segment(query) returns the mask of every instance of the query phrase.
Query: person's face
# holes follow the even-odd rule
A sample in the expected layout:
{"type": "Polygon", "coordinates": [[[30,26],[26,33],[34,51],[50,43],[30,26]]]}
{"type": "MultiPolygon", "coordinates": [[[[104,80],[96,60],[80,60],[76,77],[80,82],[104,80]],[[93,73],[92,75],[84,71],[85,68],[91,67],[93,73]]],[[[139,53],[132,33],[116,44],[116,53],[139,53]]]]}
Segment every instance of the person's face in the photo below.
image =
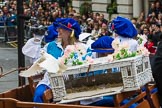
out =
{"type": "Polygon", "coordinates": [[[58,11],[54,12],[53,13],[52,15],[54,19],[55,18],[58,16],[58,11]]]}
{"type": "Polygon", "coordinates": [[[158,2],[156,2],[156,6],[155,4],[156,8],[158,8],[160,7],[160,3],[158,2]]]}
{"type": "Polygon", "coordinates": [[[148,33],[148,29],[144,29],[143,32],[143,34],[147,35],[148,33]]]}
{"type": "Polygon", "coordinates": [[[97,16],[96,19],[98,22],[100,20],[100,16],[97,16]]]}
{"type": "Polygon", "coordinates": [[[106,25],[102,25],[103,30],[104,29],[107,29],[107,26],[106,25]]]}
{"type": "Polygon", "coordinates": [[[151,5],[152,10],[153,9],[155,8],[155,4],[153,2],[151,5]]]}
{"type": "Polygon", "coordinates": [[[106,33],[106,30],[105,29],[101,29],[101,33],[104,34],[106,33]]]}
{"type": "Polygon", "coordinates": [[[33,10],[31,14],[33,16],[35,16],[35,12],[33,10]]]}
{"type": "Polygon", "coordinates": [[[99,25],[103,24],[102,23],[102,21],[100,20],[98,20],[99,25]]]}
{"type": "Polygon", "coordinates": [[[48,12],[45,12],[45,16],[48,16],[48,12]]]}
{"type": "Polygon", "coordinates": [[[155,28],[155,24],[152,24],[151,27],[154,31],[155,28]]]}
{"type": "Polygon", "coordinates": [[[38,13],[42,13],[42,9],[40,9],[42,8],[38,9],[38,13]]]}
{"type": "Polygon", "coordinates": [[[8,13],[8,8],[6,7],[4,7],[3,10],[4,13],[8,13]]]}
{"type": "Polygon", "coordinates": [[[100,17],[102,19],[104,19],[104,15],[102,13],[100,17]]]}
{"type": "Polygon", "coordinates": [[[99,26],[98,28],[98,25],[94,25],[94,29],[97,30],[98,30],[99,26]]]}
{"type": "Polygon", "coordinates": [[[97,14],[93,13],[93,19],[96,19],[96,15],[97,14]]]}
{"type": "Polygon", "coordinates": [[[11,7],[14,9],[16,9],[16,5],[14,3],[11,7]]]}
{"type": "Polygon", "coordinates": [[[85,14],[84,16],[83,14],[82,19],[84,19],[85,21],[86,17],[85,14]]]}
{"type": "Polygon", "coordinates": [[[152,12],[152,17],[155,17],[155,12],[152,12]]]}
{"type": "Polygon", "coordinates": [[[130,21],[134,24],[136,24],[136,20],[134,20],[130,21]]]}
{"type": "Polygon", "coordinates": [[[58,38],[60,38],[64,40],[68,40],[68,39],[70,35],[70,31],[66,30],[62,28],[59,28],[57,29],[58,33],[58,38]]]}
{"type": "Polygon", "coordinates": [[[162,19],[162,14],[158,14],[158,18],[159,20],[162,19]]]}
{"type": "Polygon", "coordinates": [[[160,29],[158,26],[155,26],[155,30],[157,33],[160,29]]]}

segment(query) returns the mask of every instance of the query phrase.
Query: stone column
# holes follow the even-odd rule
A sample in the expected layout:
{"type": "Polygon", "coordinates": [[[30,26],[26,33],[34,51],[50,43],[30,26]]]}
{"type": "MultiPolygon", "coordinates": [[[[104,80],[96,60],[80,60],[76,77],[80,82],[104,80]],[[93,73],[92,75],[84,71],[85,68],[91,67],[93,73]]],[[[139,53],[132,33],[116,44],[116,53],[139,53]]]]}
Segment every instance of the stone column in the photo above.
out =
{"type": "Polygon", "coordinates": [[[131,19],[133,15],[133,0],[117,0],[117,6],[118,4],[117,9],[118,15],[121,16],[126,17],[131,19]]]}
{"type": "Polygon", "coordinates": [[[138,18],[139,16],[142,11],[142,0],[133,0],[133,17],[138,18]]]}
{"type": "Polygon", "coordinates": [[[144,0],[144,8],[145,16],[146,18],[149,10],[149,0],[144,0]]]}
{"type": "Polygon", "coordinates": [[[94,12],[98,12],[104,14],[105,18],[108,19],[107,7],[109,3],[110,4],[111,4],[111,0],[92,0],[92,11],[94,12]]]}
{"type": "Polygon", "coordinates": [[[90,2],[92,1],[82,0],[72,0],[72,5],[74,9],[75,9],[78,14],[79,12],[79,7],[80,7],[82,3],[86,2],[90,2]]]}

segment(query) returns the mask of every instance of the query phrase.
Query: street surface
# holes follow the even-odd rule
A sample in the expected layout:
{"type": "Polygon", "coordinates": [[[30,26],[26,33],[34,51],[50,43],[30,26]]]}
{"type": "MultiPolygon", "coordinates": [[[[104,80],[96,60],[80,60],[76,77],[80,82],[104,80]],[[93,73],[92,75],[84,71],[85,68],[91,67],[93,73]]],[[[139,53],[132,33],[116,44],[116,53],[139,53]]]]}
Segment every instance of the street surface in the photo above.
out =
{"type": "MultiPolygon", "coordinates": [[[[5,43],[0,42],[0,66],[3,67],[3,72],[5,73],[13,69],[16,69],[18,66],[18,55],[17,48],[13,48],[8,45],[4,44],[5,43]]],[[[0,92],[2,92],[18,87],[18,71],[14,72],[5,76],[0,78],[0,92]]],[[[26,64],[29,62],[26,60],[27,61],[26,64]]]]}

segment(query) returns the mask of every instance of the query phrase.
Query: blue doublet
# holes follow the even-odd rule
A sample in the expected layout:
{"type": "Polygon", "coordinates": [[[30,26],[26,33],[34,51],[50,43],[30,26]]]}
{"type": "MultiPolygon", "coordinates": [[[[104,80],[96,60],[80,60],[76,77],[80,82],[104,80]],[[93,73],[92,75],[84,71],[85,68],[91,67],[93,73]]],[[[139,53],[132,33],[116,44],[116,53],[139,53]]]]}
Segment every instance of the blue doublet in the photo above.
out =
{"type": "Polygon", "coordinates": [[[39,103],[43,103],[43,97],[44,91],[45,91],[50,88],[46,85],[42,84],[38,86],[35,90],[33,101],[39,103]]]}
{"type": "Polygon", "coordinates": [[[52,41],[54,42],[50,42],[48,45],[47,49],[47,53],[50,54],[57,59],[62,56],[62,54],[63,50],[59,47],[58,46],[56,43],[57,42],[52,41]]]}
{"type": "MultiPolygon", "coordinates": [[[[59,44],[58,46],[55,41],[53,41],[49,43],[47,47],[47,53],[50,54],[57,59],[62,56],[63,52],[62,48],[60,46],[59,48],[59,44]]],[[[42,83],[40,85],[39,84],[35,90],[33,101],[39,103],[43,103],[43,97],[44,91],[45,91],[50,88],[46,85],[42,83]]]]}

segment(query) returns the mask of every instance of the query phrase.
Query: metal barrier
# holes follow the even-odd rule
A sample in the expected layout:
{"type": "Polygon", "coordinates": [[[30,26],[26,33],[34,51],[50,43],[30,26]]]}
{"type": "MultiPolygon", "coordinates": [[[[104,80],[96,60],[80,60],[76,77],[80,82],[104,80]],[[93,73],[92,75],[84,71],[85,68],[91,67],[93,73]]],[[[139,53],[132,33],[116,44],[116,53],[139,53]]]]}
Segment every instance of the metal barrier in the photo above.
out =
{"type": "Polygon", "coordinates": [[[0,40],[9,41],[13,41],[17,40],[17,26],[0,26],[0,40]]]}
{"type": "Polygon", "coordinates": [[[17,40],[17,26],[6,26],[7,40],[9,41],[13,41],[17,40]]]}
{"type": "Polygon", "coordinates": [[[25,37],[26,40],[27,38],[27,40],[31,38],[32,36],[31,26],[25,25],[24,33],[25,37]]]}
{"type": "MultiPolygon", "coordinates": [[[[6,42],[11,46],[15,48],[17,48],[18,44],[17,46],[17,37],[18,39],[17,30],[17,26],[0,26],[0,40],[2,40],[6,42]]],[[[24,32],[24,42],[25,42],[29,39],[33,37],[32,35],[33,33],[32,34],[33,30],[32,32],[33,27],[31,26],[25,25],[24,32]]]]}
{"type": "MultiPolygon", "coordinates": [[[[11,46],[15,48],[19,47],[18,46],[17,39],[17,27],[15,26],[11,26],[9,27],[10,26],[6,27],[7,37],[7,41],[8,39],[7,43],[11,46]]],[[[25,25],[24,32],[24,42],[25,42],[29,39],[33,37],[32,34],[33,33],[32,29],[37,27],[33,27],[31,26],[25,25]]]]}
{"type": "Polygon", "coordinates": [[[5,41],[5,33],[6,29],[5,31],[5,26],[0,26],[0,40],[5,41]]]}

